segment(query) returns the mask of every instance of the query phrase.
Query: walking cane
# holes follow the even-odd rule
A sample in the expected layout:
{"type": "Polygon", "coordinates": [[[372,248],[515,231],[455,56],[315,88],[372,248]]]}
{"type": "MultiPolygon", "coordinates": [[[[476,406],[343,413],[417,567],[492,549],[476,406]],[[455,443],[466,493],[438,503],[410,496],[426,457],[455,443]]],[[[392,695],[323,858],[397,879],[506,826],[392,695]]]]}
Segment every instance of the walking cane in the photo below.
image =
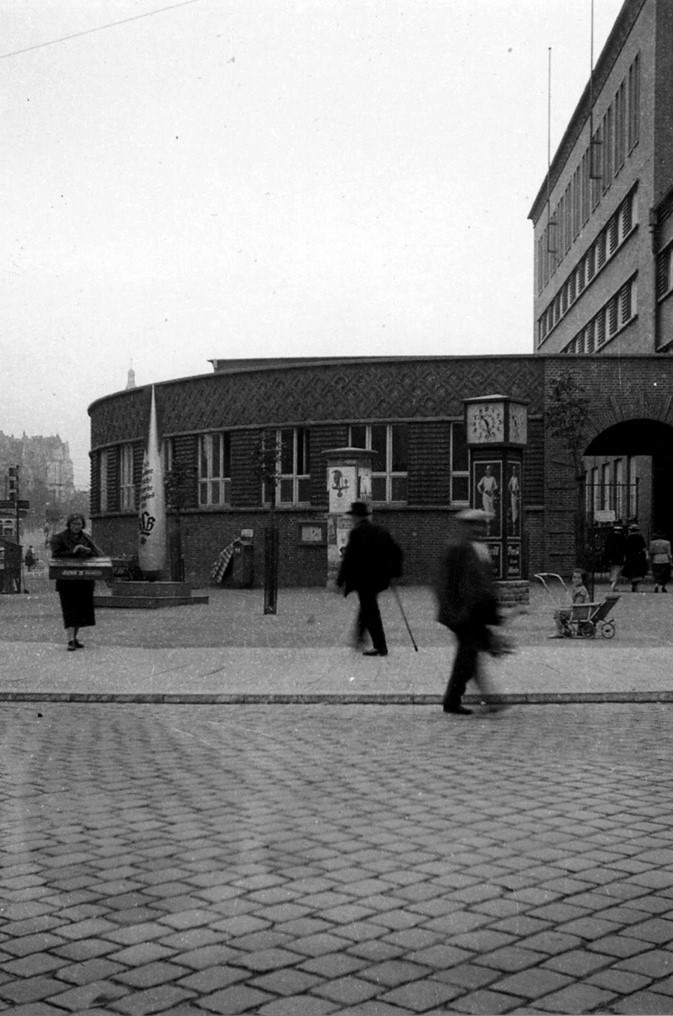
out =
{"type": "Polygon", "coordinates": [[[403,619],[412,642],[415,651],[418,652],[418,647],[413,635],[401,601],[399,593],[396,586],[393,583],[391,586],[403,619]]]}

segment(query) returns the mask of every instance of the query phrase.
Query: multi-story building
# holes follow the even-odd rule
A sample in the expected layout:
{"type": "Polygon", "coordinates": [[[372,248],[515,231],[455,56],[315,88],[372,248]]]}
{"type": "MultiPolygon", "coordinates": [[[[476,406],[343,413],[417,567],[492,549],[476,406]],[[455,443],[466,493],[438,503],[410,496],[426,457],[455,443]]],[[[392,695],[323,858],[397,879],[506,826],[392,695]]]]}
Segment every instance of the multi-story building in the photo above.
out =
{"type": "MultiPolygon", "coordinates": [[[[537,354],[563,354],[575,357],[669,353],[673,347],[673,5],[667,0],[626,0],[568,125],[531,210],[535,241],[534,346],[537,354]]],[[[587,511],[590,516],[612,511],[617,518],[637,517],[660,528],[672,528],[666,512],[653,508],[653,488],[661,489],[670,466],[668,451],[646,427],[631,426],[629,432],[606,434],[585,458],[587,511]]],[[[661,507],[669,498],[654,497],[661,507]]]]}
{"type": "Polygon", "coordinates": [[[570,121],[531,210],[535,241],[535,284],[534,307],[536,352],[578,355],[664,352],[673,344],[670,303],[673,286],[670,249],[673,242],[670,202],[673,185],[673,5],[665,0],[626,0],[570,121]]]}

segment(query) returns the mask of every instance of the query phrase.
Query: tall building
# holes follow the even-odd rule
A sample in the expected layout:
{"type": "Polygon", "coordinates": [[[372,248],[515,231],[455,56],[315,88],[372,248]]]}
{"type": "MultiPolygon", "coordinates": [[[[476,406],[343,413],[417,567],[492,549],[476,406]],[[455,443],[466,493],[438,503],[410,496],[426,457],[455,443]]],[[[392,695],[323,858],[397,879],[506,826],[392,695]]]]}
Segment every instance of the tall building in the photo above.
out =
{"type": "Polygon", "coordinates": [[[673,215],[673,4],[668,0],[626,0],[568,125],[529,214],[535,229],[535,352],[542,354],[561,353],[575,355],[669,352],[673,344],[673,215]]]}

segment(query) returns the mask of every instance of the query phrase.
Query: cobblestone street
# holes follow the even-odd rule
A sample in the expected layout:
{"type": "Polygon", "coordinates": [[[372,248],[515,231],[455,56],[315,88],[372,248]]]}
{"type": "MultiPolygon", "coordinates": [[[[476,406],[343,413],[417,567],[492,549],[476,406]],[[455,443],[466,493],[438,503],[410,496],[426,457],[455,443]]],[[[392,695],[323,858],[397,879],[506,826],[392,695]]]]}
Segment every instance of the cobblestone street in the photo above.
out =
{"type": "Polygon", "coordinates": [[[525,706],[463,720],[423,706],[220,706],[70,705],[45,702],[0,705],[3,873],[0,924],[0,1008],[14,1015],[259,1013],[268,1016],[339,1013],[386,1016],[410,1013],[672,1013],[673,1009],[673,824],[670,765],[673,731],[670,705],[619,704],[525,706]]]}

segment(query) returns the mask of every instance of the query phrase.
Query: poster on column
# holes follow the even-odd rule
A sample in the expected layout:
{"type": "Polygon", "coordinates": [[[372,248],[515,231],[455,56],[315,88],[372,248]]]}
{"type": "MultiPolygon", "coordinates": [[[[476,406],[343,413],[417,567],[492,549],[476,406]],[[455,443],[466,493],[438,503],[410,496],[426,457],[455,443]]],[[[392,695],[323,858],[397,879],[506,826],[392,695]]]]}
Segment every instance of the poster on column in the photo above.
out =
{"type": "Polygon", "coordinates": [[[491,461],[477,461],[473,463],[473,489],[474,507],[483,509],[490,517],[487,523],[486,536],[497,538],[501,537],[502,462],[498,460],[491,461]]]}
{"type": "Polygon", "coordinates": [[[519,463],[511,463],[509,466],[506,487],[506,516],[507,536],[519,538],[521,534],[521,472],[519,463]]]}

